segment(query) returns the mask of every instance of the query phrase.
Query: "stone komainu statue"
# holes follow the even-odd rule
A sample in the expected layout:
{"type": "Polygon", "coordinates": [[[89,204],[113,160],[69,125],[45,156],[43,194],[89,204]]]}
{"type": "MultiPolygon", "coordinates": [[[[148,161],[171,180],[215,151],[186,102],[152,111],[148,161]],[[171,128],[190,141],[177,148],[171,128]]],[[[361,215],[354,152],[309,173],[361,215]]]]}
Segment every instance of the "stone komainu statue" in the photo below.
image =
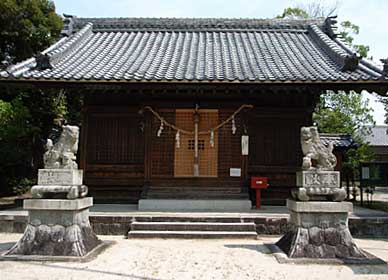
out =
{"type": "Polygon", "coordinates": [[[313,127],[301,127],[301,145],[304,157],[303,156],[302,171],[298,171],[296,175],[297,183],[297,188],[291,191],[293,198],[304,201],[315,200],[321,200],[342,201],[346,197],[346,193],[344,189],[340,188],[340,173],[337,171],[333,171],[337,161],[335,155],[332,153],[333,149],[333,143],[329,144],[327,148],[321,141],[318,132],[317,127],[311,126],[313,127]],[[316,162],[316,167],[313,166],[313,160],[316,162]]]}
{"type": "Polygon", "coordinates": [[[83,171],[78,169],[77,163],[75,161],[78,148],[79,128],[76,126],[65,125],[67,126],[62,126],[62,132],[57,142],[54,145],[52,140],[48,139],[46,144],[47,150],[44,155],[44,159],[45,169],[39,169],[38,176],[38,185],[32,187],[31,191],[33,198],[39,199],[46,198],[60,198],[75,199],[85,197],[87,194],[88,190],[87,186],[83,185],[83,171]]]}
{"type": "Polygon", "coordinates": [[[317,128],[313,126],[309,127],[301,127],[301,144],[302,150],[304,157],[303,156],[302,170],[313,170],[317,169],[320,170],[333,171],[337,163],[336,157],[333,153],[333,145],[331,142],[327,147],[321,142],[317,128]],[[316,167],[317,168],[313,167],[312,160],[316,160],[316,167]]]}
{"type": "Polygon", "coordinates": [[[57,143],[53,144],[52,139],[47,139],[46,148],[47,150],[44,155],[44,161],[45,169],[77,169],[78,167],[76,161],[76,154],[78,149],[79,129],[77,126],[64,125],[66,126],[62,126],[62,132],[59,139],[57,143]]]}

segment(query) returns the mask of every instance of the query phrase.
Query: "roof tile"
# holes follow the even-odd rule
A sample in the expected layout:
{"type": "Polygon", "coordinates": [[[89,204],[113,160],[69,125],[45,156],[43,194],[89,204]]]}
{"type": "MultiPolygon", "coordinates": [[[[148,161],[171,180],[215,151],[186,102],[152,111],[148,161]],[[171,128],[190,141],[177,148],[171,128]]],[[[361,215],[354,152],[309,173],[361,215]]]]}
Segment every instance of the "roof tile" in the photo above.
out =
{"type": "Polygon", "coordinates": [[[94,19],[74,18],[65,24],[74,24],[70,29],[67,25],[65,30],[73,30],[73,34],[55,44],[42,53],[48,54],[53,68],[42,71],[35,69],[35,58],[13,66],[0,73],[1,79],[43,79],[127,81],[132,80],[153,80],[202,81],[207,80],[251,82],[272,81],[276,82],[297,81],[341,81],[378,80],[383,72],[376,66],[362,60],[354,71],[342,70],[351,53],[343,44],[322,31],[327,29],[322,20],[267,20],[245,19],[128,19],[122,18],[94,19]]]}

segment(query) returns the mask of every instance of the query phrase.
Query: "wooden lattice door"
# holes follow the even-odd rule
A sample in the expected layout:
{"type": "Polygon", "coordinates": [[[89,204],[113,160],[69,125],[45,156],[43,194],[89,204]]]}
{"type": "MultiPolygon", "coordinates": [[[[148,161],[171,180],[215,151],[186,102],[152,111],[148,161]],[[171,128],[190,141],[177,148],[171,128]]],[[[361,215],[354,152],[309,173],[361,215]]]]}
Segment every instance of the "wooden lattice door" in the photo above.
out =
{"type": "MultiPolygon", "coordinates": [[[[218,133],[214,132],[214,145],[212,146],[210,142],[210,134],[200,134],[198,137],[199,177],[217,177],[218,159],[218,133]]],[[[175,146],[174,173],[175,177],[194,177],[194,154],[195,140],[194,135],[190,135],[182,133],[180,136],[180,147],[175,146]]],[[[200,110],[198,110],[199,116],[199,131],[206,131],[218,125],[218,110],[200,110]]],[[[177,109],[175,114],[176,118],[176,126],[182,129],[190,131],[194,131],[194,110],[186,109],[177,109]]]]}

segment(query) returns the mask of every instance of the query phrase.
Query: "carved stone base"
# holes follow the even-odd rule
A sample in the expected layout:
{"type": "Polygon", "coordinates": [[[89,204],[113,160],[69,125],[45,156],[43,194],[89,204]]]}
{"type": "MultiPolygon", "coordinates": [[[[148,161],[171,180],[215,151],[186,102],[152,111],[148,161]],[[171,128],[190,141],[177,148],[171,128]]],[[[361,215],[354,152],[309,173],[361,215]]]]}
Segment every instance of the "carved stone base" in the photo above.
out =
{"type": "Polygon", "coordinates": [[[82,184],[83,178],[83,171],[76,169],[40,169],[38,175],[38,185],[32,187],[31,192],[33,198],[38,199],[48,198],[63,199],[61,198],[74,199],[81,198],[86,196],[88,192],[88,187],[82,184]]]}
{"type": "Polygon", "coordinates": [[[287,200],[287,206],[290,211],[290,216],[291,230],[282,237],[276,244],[290,258],[320,258],[324,259],[339,258],[367,258],[364,252],[360,250],[354,242],[348,227],[348,212],[352,211],[352,204],[347,202],[299,202],[292,200],[287,200]]]}
{"type": "Polygon", "coordinates": [[[36,185],[31,188],[31,192],[32,196],[34,199],[53,198],[62,199],[60,198],[74,199],[81,198],[86,196],[88,192],[88,190],[87,186],[83,185],[72,185],[68,186],[58,185],[36,185]]]}
{"type": "Polygon", "coordinates": [[[301,171],[296,173],[297,183],[298,188],[291,191],[292,197],[295,199],[303,201],[324,200],[338,201],[342,201],[346,198],[346,193],[344,189],[340,188],[340,173],[336,171],[309,170],[311,171],[301,171]]]}
{"type": "Polygon", "coordinates": [[[38,185],[82,185],[83,177],[83,170],[77,169],[39,169],[38,174],[38,185]]]}
{"type": "Polygon", "coordinates": [[[89,222],[89,207],[93,205],[92,198],[87,198],[71,200],[47,199],[33,199],[24,201],[24,209],[29,210],[29,220],[24,234],[17,244],[7,252],[7,255],[24,255],[59,256],[75,256],[79,257],[84,256],[101,243],[101,242],[94,233],[89,222]]]}

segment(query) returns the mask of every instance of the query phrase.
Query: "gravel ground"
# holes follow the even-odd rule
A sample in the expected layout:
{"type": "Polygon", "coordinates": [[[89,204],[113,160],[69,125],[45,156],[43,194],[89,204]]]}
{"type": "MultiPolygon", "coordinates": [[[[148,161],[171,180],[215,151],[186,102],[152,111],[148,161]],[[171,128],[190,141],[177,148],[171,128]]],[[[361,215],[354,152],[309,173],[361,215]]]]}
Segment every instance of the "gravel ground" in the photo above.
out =
{"type": "Polygon", "coordinates": [[[373,196],[373,200],[376,201],[383,201],[388,202],[388,187],[376,187],[373,196]]]}
{"type": "MultiPolygon", "coordinates": [[[[141,279],[231,279],[235,280],[250,279],[285,279],[289,280],[318,279],[388,279],[388,265],[369,266],[333,265],[309,265],[279,264],[263,244],[276,241],[279,237],[262,237],[257,240],[230,239],[224,240],[190,240],[168,239],[132,239],[128,240],[118,236],[100,236],[101,239],[110,240],[115,240],[116,244],[106,250],[93,261],[86,263],[15,262],[5,261],[0,261],[0,280],[13,279],[83,279],[141,279]]],[[[381,258],[388,262],[388,240],[356,239],[357,243],[360,247],[381,258]]],[[[5,249],[20,238],[21,234],[8,234],[0,233],[0,251],[5,249]]]]}

